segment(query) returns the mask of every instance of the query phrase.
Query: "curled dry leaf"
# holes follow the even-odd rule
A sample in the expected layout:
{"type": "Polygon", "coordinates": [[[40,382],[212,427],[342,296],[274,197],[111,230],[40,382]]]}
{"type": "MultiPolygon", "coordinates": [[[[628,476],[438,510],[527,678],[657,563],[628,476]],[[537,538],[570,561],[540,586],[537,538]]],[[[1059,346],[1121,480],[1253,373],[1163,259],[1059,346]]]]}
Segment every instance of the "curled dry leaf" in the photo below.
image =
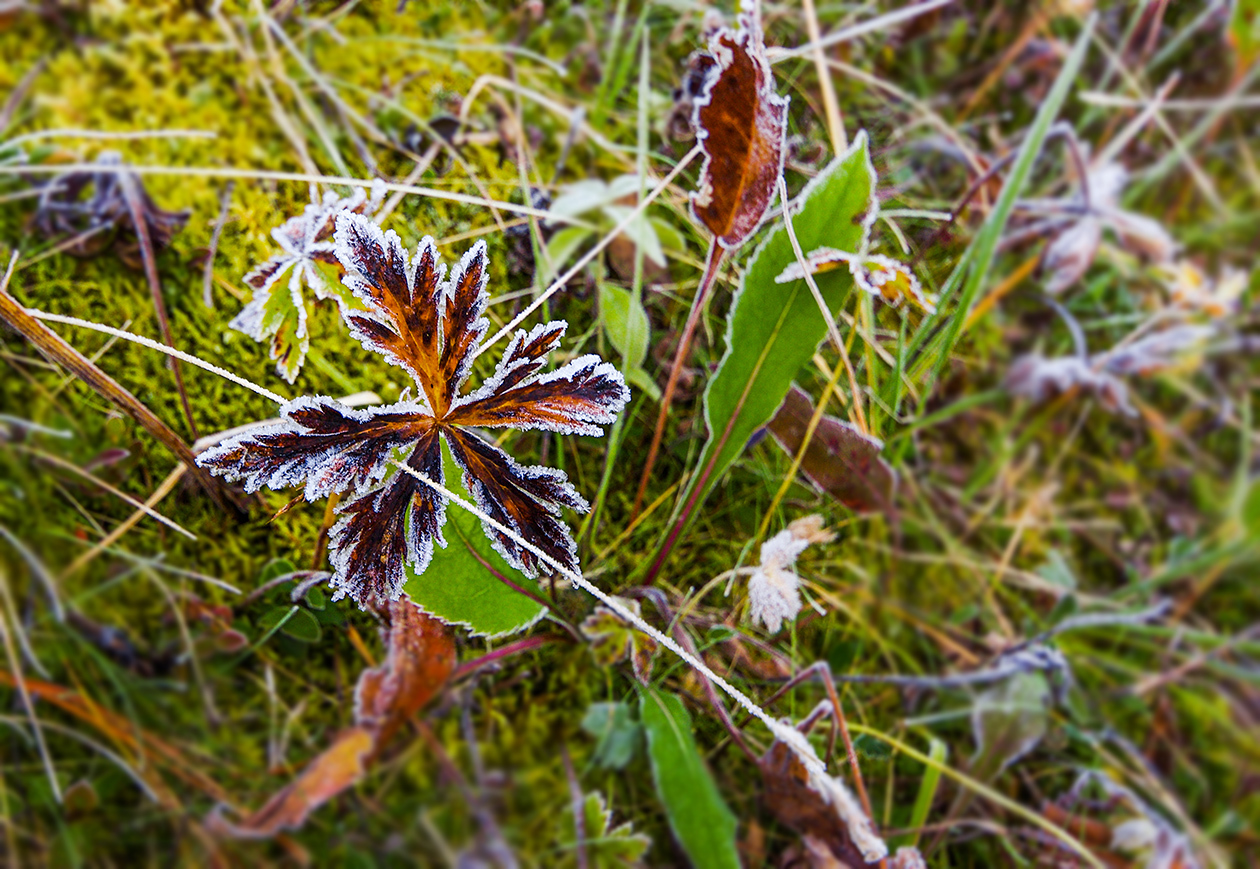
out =
{"type": "Polygon", "coordinates": [[[1093,393],[1107,410],[1133,416],[1137,414],[1129,401],[1127,388],[1123,381],[1108,372],[1094,368],[1087,359],[1076,356],[1047,358],[1039,354],[1028,354],[1015,360],[1008,372],[1005,381],[1005,388],[1013,395],[1026,398],[1038,404],[1050,397],[1077,388],[1093,393]]]}
{"type": "MultiPolygon", "coordinates": [[[[406,579],[405,564],[421,574],[432,558],[435,542],[444,547],[445,498],[412,474],[443,483],[442,442],[463,472],[463,485],[483,512],[573,571],[579,571],[575,542],[560,516],[563,507],[584,511],[589,507],[560,470],[522,465],[473,430],[477,428],[538,429],[568,434],[602,434],[601,425],[613,422],[630,395],[617,369],[593,355],[581,356],[549,374],[541,374],[548,354],[558,346],[568,324],[557,320],[514,335],[492,376],[473,393],[462,393],[478,345],[487,331],[487,257],[484,242],[468,251],[446,281],[433,239],[426,237],[410,260],[397,235],[356,214],[342,212],[336,219],[335,251],[346,272],[345,282],[365,309],[344,312],[354,338],[412,376],[420,394],[389,406],[351,409],[328,397],[302,397],[281,406],[281,422],[250,430],[202,454],[197,462],[216,474],[243,481],[248,491],[304,484],[307,500],[351,490],[355,497],[342,501],[329,540],[335,598],[350,594],[363,606],[397,597],[406,579]],[[410,472],[389,473],[389,461],[397,451],[410,472]]],[[[537,555],[485,522],[484,531],[507,562],[530,577],[537,576],[541,563],[537,555]]]]}
{"type": "Polygon", "coordinates": [[[799,262],[793,263],[775,278],[776,283],[789,283],[803,279],[806,273],[815,274],[838,268],[842,263],[847,266],[857,286],[896,309],[905,300],[909,300],[929,314],[936,312],[936,297],[924,290],[919,281],[907,265],[884,255],[863,255],[822,247],[811,252],[806,256],[804,269],[799,262]]]}
{"type": "Polygon", "coordinates": [[[1100,248],[1104,227],[1112,230],[1125,248],[1157,264],[1171,263],[1179,246],[1162,224],[1152,218],[1120,208],[1120,199],[1129,180],[1129,172],[1120,164],[1112,162],[1090,167],[1085,178],[1086,195],[1042,202],[1043,210],[1070,215],[1063,227],[1044,248],[1038,267],[1048,293],[1057,295],[1079,282],[1095,259],[1100,248]]]}
{"type": "Polygon", "coordinates": [[[729,250],[738,248],[761,224],[775,198],[785,156],[788,99],[775,94],[772,72],[766,56],[761,27],[755,10],[744,7],[736,30],[720,29],[709,38],[708,55],[712,61],[698,60],[691,64],[704,85],[694,101],[693,126],[706,157],[701,170],[698,188],[691,200],[693,213],[713,234],[718,244],[729,250]]]}
{"type": "Polygon", "coordinates": [[[850,866],[861,867],[888,856],[887,844],[874,832],[871,822],[856,799],[841,779],[810,771],[801,756],[817,757],[812,746],[804,736],[797,733],[791,743],[776,739],[759,762],[765,787],[765,803],[779,820],[805,837],[824,843],[835,858],[850,866]]]}
{"type": "Polygon", "coordinates": [[[116,241],[120,243],[116,252],[130,267],[139,268],[142,262],[138,236],[128,200],[126,184],[135,190],[139,200],[139,208],[148,236],[156,250],[166,249],[173,234],[183,226],[189,216],[187,211],[172,212],[161,209],[153,201],[136,175],[128,170],[122,170],[123,160],[117,152],[107,151],[99,154],[95,162],[104,167],[119,167],[119,171],[74,172],[54,177],[42,186],[33,222],[36,228],[46,237],[67,234],[81,238],[65,250],[73,256],[88,257],[101,253],[116,241]]]}
{"type": "Polygon", "coordinates": [[[1181,364],[1218,333],[1213,326],[1183,324],[1152,333],[1132,342],[1089,357],[1075,356],[1047,358],[1037,354],[1029,354],[1016,359],[1006,377],[1005,385],[1009,393],[1039,402],[1053,395],[1080,388],[1095,395],[1107,410],[1133,416],[1137,413],[1130,403],[1126,384],[1119,377],[1123,375],[1145,375],[1181,364]]]}
{"type": "Polygon", "coordinates": [[[331,746],[312,761],[293,782],[281,789],[260,809],[238,823],[230,822],[219,807],[210,815],[207,826],[217,834],[234,838],[265,839],[302,826],[313,811],[363,778],[372,759],[379,754],[390,737],[443,687],[454,667],[456,655],[451,630],[440,621],[425,614],[404,597],[386,606],[390,622],[386,632],[387,658],[380,666],[362,672],[356,689],[355,724],[338,735],[331,746]]]}
{"type": "Polygon", "coordinates": [[[1102,239],[1102,224],[1099,219],[1090,217],[1081,220],[1060,234],[1045,247],[1038,268],[1043,278],[1046,292],[1056,296],[1080,281],[1096,257],[1102,239]]]}
{"type": "MultiPolygon", "coordinates": [[[[801,470],[815,487],[856,511],[890,511],[897,480],[896,472],[879,456],[884,445],[881,441],[863,433],[846,421],[824,414],[813,434],[801,463],[801,470]]],[[[815,410],[812,400],[804,390],[794,384],[768,427],[776,442],[792,457],[799,454],[815,410]]]]}
{"type": "MultiPolygon", "coordinates": [[[[645,683],[650,679],[653,656],[657,649],[657,641],[650,636],[630,626],[611,607],[599,606],[582,622],[581,631],[591,642],[591,650],[598,664],[602,666],[609,666],[630,656],[636,679],[645,683]]],[[[641,613],[640,601],[616,597],[617,601],[636,615],[641,613]]]]}
{"type": "Polygon", "coordinates": [[[777,633],[784,620],[793,620],[801,609],[799,587],[800,581],[793,568],[797,558],[810,544],[828,542],[835,538],[835,533],[823,528],[823,516],[811,515],[794,521],[784,530],[765,542],[761,548],[761,562],[749,579],[750,620],[754,623],[762,623],[770,633],[777,633]]]}
{"type": "Polygon", "coordinates": [[[379,209],[386,188],[378,181],[373,186],[370,196],[360,187],[343,199],[329,192],[321,202],[308,205],[302,215],[291,218],[271,231],[272,236],[282,251],[247,274],[243,280],[253,291],[252,299],[232,321],[231,327],[248,335],[258,342],[268,342],[270,357],[275,362],[278,375],[290,383],[294,382],[309,348],[308,313],[301,291],[304,284],[319,299],[336,299],[341,306],[353,305],[353,298],[332,286],[321,270],[321,266],[339,268],[333,238],[336,216],[342,213],[371,215],[379,209]],[[287,273],[288,281],[281,283],[287,273]]]}

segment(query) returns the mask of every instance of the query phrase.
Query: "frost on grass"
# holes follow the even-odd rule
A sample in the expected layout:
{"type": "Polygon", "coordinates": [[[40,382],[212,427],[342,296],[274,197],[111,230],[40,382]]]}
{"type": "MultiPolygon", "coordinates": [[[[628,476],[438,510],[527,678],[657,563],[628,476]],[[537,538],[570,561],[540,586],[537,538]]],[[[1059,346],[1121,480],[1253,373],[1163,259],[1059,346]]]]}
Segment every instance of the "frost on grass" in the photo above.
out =
{"type": "Polygon", "coordinates": [[[918,279],[907,265],[884,255],[866,255],[822,247],[806,255],[804,268],[799,262],[790,264],[775,279],[776,283],[788,283],[803,279],[806,274],[816,274],[846,265],[858,287],[894,308],[907,300],[929,314],[936,313],[936,297],[924,289],[918,279]]]}
{"type": "Polygon", "coordinates": [[[692,64],[704,81],[699,96],[694,99],[692,124],[705,154],[697,191],[692,196],[692,212],[713,234],[720,245],[729,250],[737,249],[762,223],[775,197],[783,167],[788,115],[788,98],[776,95],[758,14],[746,5],[736,30],[720,29],[709,38],[708,54],[692,64]]]}
{"type": "MultiPolygon", "coordinates": [[[[596,435],[616,418],[630,396],[619,372],[590,354],[543,375],[547,355],[559,345],[567,324],[555,321],[515,335],[490,378],[476,392],[462,394],[477,347],[487,330],[487,257],[484,242],[469,250],[447,278],[431,237],[409,258],[394,231],[384,232],[364,216],[344,210],[335,217],[334,253],[346,273],[344,281],[362,309],[344,308],[351,332],[364,346],[410,374],[419,394],[389,406],[350,409],[328,397],[303,397],[282,405],[280,422],[239,435],[204,453],[198,463],[215,473],[245,483],[247,490],[304,485],[308,500],[339,492],[352,494],[337,507],[338,521],[330,531],[330,555],[338,597],[349,594],[364,606],[398,597],[409,565],[418,574],[428,566],[436,544],[444,546],[445,499],[415,475],[443,484],[441,444],[444,440],[463,473],[463,483],[484,513],[569,569],[579,571],[575,542],[561,518],[562,507],[584,512],[589,507],[560,470],[521,465],[472,429],[501,427],[596,435]],[[390,460],[396,457],[412,472],[390,471],[390,460]]],[[[534,578],[542,561],[508,535],[483,522],[491,542],[509,563],[534,578]]]]}
{"type": "Polygon", "coordinates": [[[350,196],[342,198],[331,192],[326,194],[321,202],[308,205],[303,214],[289,219],[272,231],[271,235],[282,251],[246,274],[244,281],[253,291],[252,299],[231,323],[231,327],[269,345],[270,358],[276,362],[278,375],[290,383],[296,379],[309,348],[308,313],[302,290],[304,285],[319,299],[333,299],[344,307],[349,298],[329,281],[320,267],[339,268],[333,237],[336,216],[343,213],[371,215],[379,209],[386,189],[377,181],[369,194],[359,187],[350,196]]]}
{"type": "Polygon", "coordinates": [[[794,570],[795,561],[810,544],[833,541],[835,534],[823,528],[823,516],[812,515],[793,521],[787,528],[764,543],[761,549],[761,562],[750,578],[748,587],[751,622],[763,624],[770,633],[778,632],[785,620],[792,621],[801,610],[800,581],[794,570]]]}

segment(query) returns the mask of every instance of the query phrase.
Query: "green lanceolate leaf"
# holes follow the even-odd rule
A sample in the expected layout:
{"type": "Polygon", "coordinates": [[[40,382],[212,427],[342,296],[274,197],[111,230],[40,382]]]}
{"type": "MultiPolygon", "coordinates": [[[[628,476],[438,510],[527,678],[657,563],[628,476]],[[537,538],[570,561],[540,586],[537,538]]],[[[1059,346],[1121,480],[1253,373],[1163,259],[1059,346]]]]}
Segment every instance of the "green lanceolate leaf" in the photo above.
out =
{"type": "MultiPolygon", "coordinates": [[[[701,486],[701,499],[736,459],[753,433],[771,420],[787,394],[797,373],[810,360],[827,333],[827,325],[804,279],[778,285],[774,279],[797,260],[785,228],[779,224],[754,252],[732,304],[726,335],[726,352],[705,393],[704,409],[709,435],[692,487],[701,486]]],[[[793,227],[803,254],[824,246],[850,251],[860,250],[874,214],[873,196],[875,181],[865,134],[861,132],[850,149],[836,159],[806,187],[792,205],[793,227]]],[[[832,270],[816,275],[817,284],[831,311],[838,311],[853,283],[848,270],[832,270]]]]}
{"type": "MultiPolygon", "coordinates": [[[[508,564],[489,542],[476,516],[454,504],[447,505],[447,523],[444,529],[447,548],[436,547],[429,568],[422,574],[416,574],[408,564],[404,592],[424,611],[449,623],[465,625],[474,635],[498,637],[524,630],[539,620],[547,609],[542,604],[512,589],[494,574],[502,575],[519,587],[536,594],[538,585],[508,564]]],[[[474,500],[462,485],[462,471],[454,462],[447,447],[443,445],[445,485],[466,500],[474,500]]]]}
{"type": "Polygon", "coordinates": [[[630,291],[612,284],[601,282],[599,286],[600,317],[609,340],[622,356],[628,368],[641,366],[646,356],[650,334],[648,318],[639,299],[630,291]]]}
{"type": "Polygon", "coordinates": [[[723,800],[696,747],[690,717],[679,698],[646,685],[640,691],[640,716],[648,738],[648,753],[657,790],[666,812],[672,831],[693,865],[699,869],[723,869],[741,866],[735,844],[737,820],[723,800]]]}

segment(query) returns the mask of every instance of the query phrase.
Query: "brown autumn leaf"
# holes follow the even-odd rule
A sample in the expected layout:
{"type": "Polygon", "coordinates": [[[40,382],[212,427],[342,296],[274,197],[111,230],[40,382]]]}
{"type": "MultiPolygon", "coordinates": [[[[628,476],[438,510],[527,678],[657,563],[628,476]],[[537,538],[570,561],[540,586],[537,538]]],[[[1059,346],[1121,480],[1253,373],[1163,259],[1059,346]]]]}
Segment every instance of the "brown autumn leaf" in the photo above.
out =
{"type": "MultiPolygon", "coordinates": [[[[863,867],[887,857],[887,845],[874,833],[869,820],[856,800],[840,780],[811,772],[802,761],[799,748],[777,739],[759,761],[764,783],[763,802],[780,821],[806,838],[823,844],[843,866],[863,867]]],[[[802,736],[800,741],[808,747],[802,736]]]]}
{"type": "Polygon", "coordinates": [[[693,214],[713,233],[718,244],[729,251],[738,248],[760,225],[775,198],[784,163],[788,99],[775,93],[774,81],[766,55],[760,22],[755,11],[747,8],[738,16],[739,29],[720,28],[709,40],[708,53],[712,60],[691,64],[704,75],[704,87],[694,102],[693,126],[706,157],[701,171],[698,188],[691,199],[693,214]]]}
{"type": "Polygon", "coordinates": [[[268,839],[285,830],[299,829],[314,810],[361,780],[392,735],[442,688],[455,666],[455,648],[451,631],[443,622],[424,613],[405,596],[386,605],[390,623],[386,632],[387,658],[380,666],[363,671],[356,688],[355,725],[339,733],[331,746],[309,763],[293,782],[279,790],[264,806],[237,824],[226,819],[220,806],[207,819],[207,828],[222,836],[246,839],[268,839]]]}
{"type": "Polygon", "coordinates": [[[442,441],[446,443],[477,506],[499,526],[482,521],[489,541],[508,562],[528,576],[537,576],[543,561],[517,541],[522,538],[568,569],[580,572],[575,541],[560,516],[563,507],[583,512],[590,508],[559,469],[521,465],[475,429],[510,428],[593,435],[604,433],[600,426],[614,421],[630,396],[620,372],[594,355],[581,356],[544,375],[547,355],[558,347],[568,324],[557,320],[514,334],[494,372],[475,392],[463,391],[478,347],[488,330],[486,286],[489,264],[484,241],[469,249],[447,279],[432,238],[424,238],[410,259],[397,235],[354,213],[343,211],[335,217],[334,243],[346,285],[365,309],[343,311],[353,337],[410,375],[418,391],[392,405],[354,409],[327,397],[300,397],[281,406],[282,421],[250,430],[202,453],[197,464],[230,479],[244,479],[247,491],[304,484],[308,501],[352,489],[355,497],[342,500],[329,538],[335,600],[348,593],[364,607],[399,596],[408,567],[421,574],[431,561],[435,544],[443,546],[446,499],[414,475],[443,484],[442,441]],[[390,472],[390,460],[400,450],[411,473],[390,472]]]}
{"type": "MultiPolygon", "coordinates": [[[[896,482],[896,472],[881,458],[882,442],[861,432],[847,422],[830,416],[823,415],[806,450],[801,469],[809,480],[820,490],[854,510],[861,511],[890,510],[896,482]]],[[[776,442],[794,458],[799,452],[815,410],[810,395],[794,384],[768,427],[776,442]]]]}

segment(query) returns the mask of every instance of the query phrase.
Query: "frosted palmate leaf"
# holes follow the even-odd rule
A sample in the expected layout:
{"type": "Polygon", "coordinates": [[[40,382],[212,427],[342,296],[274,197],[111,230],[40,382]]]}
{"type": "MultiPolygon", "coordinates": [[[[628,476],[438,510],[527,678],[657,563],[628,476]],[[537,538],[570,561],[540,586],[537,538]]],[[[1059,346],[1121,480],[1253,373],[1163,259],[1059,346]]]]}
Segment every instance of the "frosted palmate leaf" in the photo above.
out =
{"type": "MultiPolygon", "coordinates": [[[[201,456],[198,463],[217,474],[244,482],[248,490],[304,485],[308,500],[351,489],[353,497],[340,503],[329,539],[337,595],[350,594],[362,605],[397,598],[410,568],[421,573],[444,541],[445,500],[415,475],[442,484],[442,441],[463,472],[463,483],[484,513],[571,570],[579,571],[575,542],[561,516],[563,507],[583,512],[589,507],[560,470],[522,465],[471,429],[499,426],[597,435],[616,418],[630,396],[619,372],[594,356],[582,356],[548,375],[542,372],[548,353],[558,347],[566,325],[556,321],[516,334],[492,376],[475,392],[461,397],[477,347],[489,327],[485,316],[488,263],[484,242],[469,249],[447,279],[432,239],[425,238],[410,258],[394,232],[385,232],[361,215],[343,211],[335,216],[334,252],[346,274],[344,281],[363,310],[345,309],[352,333],[366,347],[409,373],[422,397],[385,407],[352,409],[324,397],[301,398],[283,405],[281,422],[234,437],[201,456]],[[390,459],[402,460],[412,473],[390,472],[390,459]]],[[[494,527],[483,523],[491,542],[510,564],[532,577],[543,567],[537,555],[494,527]]]]}

